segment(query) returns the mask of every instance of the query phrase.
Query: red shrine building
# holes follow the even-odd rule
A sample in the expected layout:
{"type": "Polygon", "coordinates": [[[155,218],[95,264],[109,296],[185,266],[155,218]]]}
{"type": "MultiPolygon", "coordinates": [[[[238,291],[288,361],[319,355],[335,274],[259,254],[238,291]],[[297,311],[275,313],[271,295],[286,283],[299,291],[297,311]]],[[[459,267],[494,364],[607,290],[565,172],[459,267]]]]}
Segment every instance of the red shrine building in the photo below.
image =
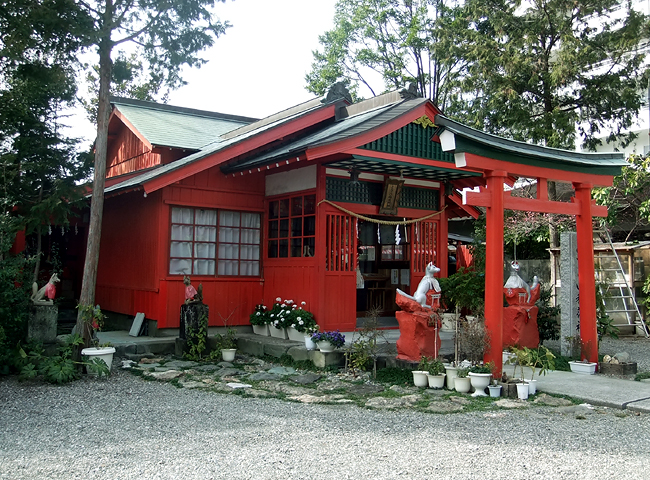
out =
{"type": "Polygon", "coordinates": [[[487,210],[486,325],[490,331],[495,364],[501,367],[503,308],[503,209],[572,214],[577,217],[580,273],[580,307],[584,339],[596,338],[596,322],[591,217],[607,215],[605,208],[592,205],[590,188],[609,184],[625,163],[622,154],[569,152],[508,140],[471,129],[444,116],[433,103],[404,91],[390,93],[353,104],[345,89],[332,88],[328,94],[260,120],[139,101],[115,98],[112,102],[104,212],[96,300],[104,310],[131,315],[142,312],[160,328],[179,328],[179,308],[184,299],[183,275],[190,275],[193,285],[203,284],[204,302],[210,306],[209,325],[219,326],[228,315],[235,325],[246,325],[256,303],[272,304],[277,297],[306,303],[322,329],[354,330],[359,316],[377,304],[391,317],[398,308],[395,304],[395,289],[413,293],[431,260],[447,275],[448,219],[477,215],[477,206],[487,210]],[[503,188],[522,177],[538,180],[538,199],[512,198],[503,188]],[[544,187],[549,179],[574,184],[575,196],[572,203],[549,201],[544,187]],[[460,195],[468,187],[479,191],[460,195]]]}

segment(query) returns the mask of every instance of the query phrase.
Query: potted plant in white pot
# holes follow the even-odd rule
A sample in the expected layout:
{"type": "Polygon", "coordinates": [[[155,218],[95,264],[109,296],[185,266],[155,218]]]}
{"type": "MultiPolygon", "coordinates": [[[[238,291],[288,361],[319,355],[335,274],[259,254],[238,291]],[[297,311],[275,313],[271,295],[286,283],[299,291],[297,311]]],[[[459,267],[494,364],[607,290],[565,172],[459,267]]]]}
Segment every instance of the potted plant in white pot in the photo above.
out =
{"type": "Polygon", "coordinates": [[[445,366],[440,359],[434,359],[430,361],[429,360],[427,369],[428,373],[427,377],[428,379],[428,384],[429,388],[438,389],[444,388],[445,380],[445,366]]]}
{"type": "Polygon", "coordinates": [[[428,385],[428,370],[429,362],[428,357],[422,356],[418,365],[415,370],[411,371],[413,378],[413,382],[416,387],[422,388],[426,388],[428,385]]]}
{"type": "Polygon", "coordinates": [[[292,308],[287,317],[288,321],[287,333],[290,340],[303,342],[306,334],[310,334],[314,332],[317,325],[313,314],[304,308],[307,304],[304,301],[299,304],[291,303],[292,308]]]}
{"type": "Polygon", "coordinates": [[[270,320],[268,308],[262,304],[257,304],[252,314],[249,316],[249,320],[252,326],[254,333],[258,335],[265,336],[269,336],[269,326],[270,320]]]}
{"type": "Polygon", "coordinates": [[[320,351],[324,353],[330,353],[339,348],[343,347],[345,344],[345,335],[336,330],[336,331],[317,332],[311,335],[312,340],[317,346],[320,351]]]}
{"type": "Polygon", "coordinates": [[[222,360],[228,362],[232,362],[235,358],[237,346],[236,333],[234,329],[230,328],[226,328],[225,334],[216,334],[215,339],[216,349],[221,352],[222,360]]]}
{"type": "Polygon", "coordinates": [[[469,376],[468,378],[469,368],[458,368],[456,372],[456,377],[454,381],[455,390],[460,393],[468,393],[471,389],[471,384],[469,376]]]}
{"type": "Polygon", "coordinates": [[[489,386],[492,376],[493,364],[489,363],[487,364],[475,365],[469,368],[469,374],[470,382],[475,391],[472,395],[475,396],[487,396],[485,389],[489,386]]]}
{"type": "Polygon", "coordinates": [[[77,305],[83,322],[83,327],[85,331],[83,336],[90,339],[92,347],[82,349],[81,354],[85,361],[84,363],[89,374],[102,375],[106,375],[110,374],[115,348],[106,344],[100,346],[97,333],[103,327],[105,316],[102,312],[99,305],[94,306],[88,305],[77,305]]]}

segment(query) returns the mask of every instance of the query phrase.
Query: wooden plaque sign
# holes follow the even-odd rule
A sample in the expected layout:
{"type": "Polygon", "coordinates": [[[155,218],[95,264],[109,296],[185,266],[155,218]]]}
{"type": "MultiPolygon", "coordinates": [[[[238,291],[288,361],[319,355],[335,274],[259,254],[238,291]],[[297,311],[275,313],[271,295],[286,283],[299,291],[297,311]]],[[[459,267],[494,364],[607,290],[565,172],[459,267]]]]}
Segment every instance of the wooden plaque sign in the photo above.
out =
{"type": "Polygon", "coordinates": [[[385,181],[382,200],[379,211],[379,214],[395,215],[397,214],[399,202],[401,195],[402,188],[405,180],[396,178],[389,178],[385,181]]]}

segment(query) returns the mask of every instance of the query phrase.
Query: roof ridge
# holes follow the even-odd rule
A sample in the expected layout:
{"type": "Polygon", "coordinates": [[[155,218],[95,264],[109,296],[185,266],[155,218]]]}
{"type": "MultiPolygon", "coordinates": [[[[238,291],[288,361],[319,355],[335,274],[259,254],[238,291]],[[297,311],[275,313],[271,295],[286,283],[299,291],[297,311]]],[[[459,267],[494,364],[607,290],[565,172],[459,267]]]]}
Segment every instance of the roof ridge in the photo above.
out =
{"type": "Polygon", "coordinates": [[[259,120],[257,118],[234,115],[211,111],[182,107],[150,101],[139,100],[123,97],[111,96],[109,101],[113,104],[132,106],[181,114],[185,114],[197,117],[204,117],[244,122],[248,124],[259,120]]]}

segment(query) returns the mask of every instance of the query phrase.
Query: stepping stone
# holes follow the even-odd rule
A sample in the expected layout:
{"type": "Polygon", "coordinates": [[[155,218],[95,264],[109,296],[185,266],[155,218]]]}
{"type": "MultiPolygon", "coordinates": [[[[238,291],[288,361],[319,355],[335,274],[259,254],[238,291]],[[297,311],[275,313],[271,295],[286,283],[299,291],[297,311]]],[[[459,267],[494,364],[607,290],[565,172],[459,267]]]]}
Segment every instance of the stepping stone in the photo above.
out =
{"type": "Polygon", "coordinates": [[[274,367],[270,369],[269,368],[268,373],[270,373],[280,375],[294,375],[296,372],[294,368],[290,367],[274,367]]]}
{"type": "Polygon", "coordinates": [[[449,396],[449,401],[462,405],[466,405],[470,404],[470,400],[468,398],[457,396],[451,396],[450,398],[449,396]]]}
{"type": "Polygon", "coordinates": [[[252,388],[252,385],[248,384],[245,384],[237,382],[232,382],[225,384],[229,387],[233,389],[239,389],[252,388]]]}
{"type": "Polygon", "coordinates": [[[591,405],[585,404],[575,405],[562,407],[558,407],[557,410],[560,413],[566,414],[583,415],[589,415],[595,413],[594,409],[591,405]]]}
{"type": "Polygon", "coordinates": [[[149,373],[149,375],[158,380],[171,380],[175,378],[177,378],[183,375],[183,372],[175,370],[166,370],[168,371],[157,372],[153,372],[149,373]]]}
{"type": "Polygon", "coordinates": [[[534,403],[557,407],[562,406],[570,406],[573,404],[568,400],[563,398],[553,397],[549,395],[542,393],[534,401],[534,403]]]}
{"type": "Polygon", "coordinates": [[[206,365],[203,365],[195,368],[195,370],[205,372],[213,372],[221,369],[222,368],[218,365],[210,364],[206,365]]]}
{"type": "Polygon", "coordinates": [[[173,360],[171,361],[166,363],[165,366],[174,368],[178,369],[182,369],[187,368],[199,366],[199,363],[192,361],[177,360],[173,360]]]}
{"type": "Polygon", "coordinates": [[[151,370],[157,367],[160,367],[160,363],[143,364],[141,363],[136,366],[139,368],[145,370],[151,370]]]}
{"type": "Polygon", "coordinates": [[[320,379],[321,375],[310,373],[308,374],[299,375],[290,379],[292,380],[292,381],[299,384],[309,384],[314,383],[320,379]]]}
{"type": "Polygon", "coordinates": [[[371,395],[382,392],[384,391],[384,387],[376,385],[371,385],[366,384],[362,385],[353,385],[348,388],[348,390],[351,394],[358,395],[371,395]]]}
{"type": "Polygon", "coordinates": [[[277,381],[278,379],[278,375],[268,373],[264,372],[258,372],[260,373],[255,373],[248,376],[248,379],[252,381],[277,381]]]}
{"type": "Polygon", "coordinates": [[[495,402],[494,402],[496,406],[503,408],[511,409],[514,408],[523,408],[527,407],[527,403],[523,401],[515,400],[504,398],[495,402]]]}
{"type": "Polygon", "coordinates": [[[208,385],[202,382],[196,381],[189,381],[187,382],[182,382],[181,385],[185,388],[189,389],[200,388],[206,388],[209,386],[208,385]]]}
{"type": "Polygon", "coordinates": [[[215,371],[215,374],[220,377],[232,376],[236,376],[244,374],[243,373],[243,372],[235,368],[224,368],[215,371]]]}
{"type": "Polygon", "coordinates": [[[447,401],[438,401],[436,402],[432,402],[425,410],[435,413],[455,413],[464,410],[464,406],[459,404],[447,401]]]}

